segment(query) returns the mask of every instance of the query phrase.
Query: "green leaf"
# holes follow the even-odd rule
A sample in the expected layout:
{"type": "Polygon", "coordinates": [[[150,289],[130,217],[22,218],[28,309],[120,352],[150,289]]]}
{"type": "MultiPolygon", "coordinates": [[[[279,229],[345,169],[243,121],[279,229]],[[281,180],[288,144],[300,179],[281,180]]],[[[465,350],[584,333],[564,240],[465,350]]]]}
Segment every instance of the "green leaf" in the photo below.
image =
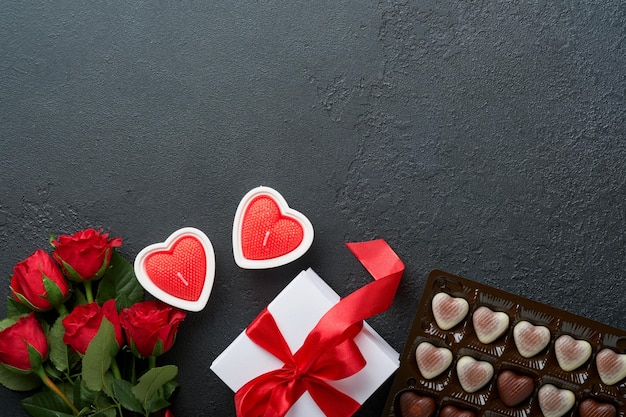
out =
{"type": "Polygon", "coordinates": [[[8,317],[16,315],[20,315],[29,313],[32,309],[25,305],[19,302],[14,298],[8,295],[7,300],[7,306],[6,313],[8,317]]]}
{"type": "Polygon", "coordinates": [[[19,315],[16,315],[8,317],[0,321],[0,331],[1,331],[15,324],[19,319],[27,316],[29,314],[23,314],[19,315]]]}
{"type": "Polygon", "coordinates": [[[151,398],[146,405],[146,409],[149,413],[153,413],[162,409],[169,407],[171,403],[164,399],[157,396],[151,398]]]}
{"type": "Polygon", "coordinates": [[[177,382],[173,380],[168,382],[163,386],[163,398],[168,399],[169,399],[176,389],[180,386],[178,382],[177,382]]]}
{"type": "Polygon", "coordinates": [[[135,275],[133,265],[115,251],[112,252],[110,266],[99,284],[96,300],[101,304],[110,299],[115,299],[118,311],[124,308],[127,308],[138,302],[143,301],[144,297],[144,289],[139,283],[135,275]]]}
{"type": "Polygon", "coordinates": [[[129,381],[123,380],[113,380],[112,386],[115,398],[125,409],[139,413],[143,413],[143,409],[142,405],[138,399],[133,395],[131,391],[133,387],[129,381]]]}
{"type": "Polygon", "coordinates": [[[48,338],[50,349],[49,357],[51,361],[58,370],[63,372],[69,369],[69,347],[63,342],[63,337],[65,333],[65,329],[62,323],[62,317],[59,317],[53,324],[49,333],[48,338]]]}
{"type": "Polygon", "coordinates": [[[109,370],[112,359],[119,349],[115,336],[115,331],[113,325],[104,317],[96,335],[89,344],[82,361],[82,377],[88,389],[95,391],[101,391],[105,385],[105,373],[109,370]]]}
{"type": "Polygon", "coordinates": [[[144,375],[140,377],[137,385],[132,390],[133,393],[146,408],[148,402],[158,391],[166,383],[174,379],[177,375],[178,369],[175,365],[167,365],[165,366],[159,367],[148,370],[144,375]]]}
{"type": "Polygon", "coordinates": [[[73,414],[71,410],[57,395],[50,391],[43,391],[21,401],[22,406],[32,417],[73,417],[73,414]]]}
{"type": "Polygon", "coordinates": [[[0,365],[0,384],[4,385],[7,388],[16,391],[29,391],[39,387],[41,385],[41,381],[39,377],[33,374],[24,374],[13,371],[2,365],[0,365]]]}

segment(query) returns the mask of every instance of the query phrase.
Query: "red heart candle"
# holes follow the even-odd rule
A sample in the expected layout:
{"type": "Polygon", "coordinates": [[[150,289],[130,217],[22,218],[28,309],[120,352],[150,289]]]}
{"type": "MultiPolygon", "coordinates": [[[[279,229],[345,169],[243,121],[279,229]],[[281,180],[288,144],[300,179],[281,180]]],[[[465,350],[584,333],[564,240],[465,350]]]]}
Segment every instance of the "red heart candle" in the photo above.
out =
{"type": "Polygon", "coordinates": [[[284,198],[274,189],[267,187],[257,187],[246,194],[239,204],[235,217],[233,227],[233,252],[236,263],[242,268],[259,269],[276,267],[289,263],[303,255],[312,244],[314,232],[310,221],[301,213],[290,208],[284,198]]]}
{"type": "Polygon", "coordinates": [[[194,228],[182,228],[170,235],[165,242],[153,244],[143,249],[137,256],[134,263],[135,273],[141,285],[156,298],[173,306],[190,311],[201,311],[207,303],[213,285],[215,269],[215,263],[213,247],[207,236],[199,230],[194,228]]]}

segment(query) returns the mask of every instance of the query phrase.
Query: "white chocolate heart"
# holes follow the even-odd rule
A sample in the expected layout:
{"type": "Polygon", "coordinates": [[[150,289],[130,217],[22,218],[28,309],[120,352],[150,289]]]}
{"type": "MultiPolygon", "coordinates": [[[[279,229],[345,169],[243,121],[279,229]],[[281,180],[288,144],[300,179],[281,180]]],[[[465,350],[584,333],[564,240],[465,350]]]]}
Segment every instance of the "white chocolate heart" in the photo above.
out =
{"type": "Polygon", "coordinates": [[[486,385],[492,378],[494,373],[494,369],[490,362],[483,361],[479,361],[469,356],[463,356],[458,360],[456,369],[460,384],[465,391],[469,393],[474,393],[486,385]]]}
{"type": "Polygon", "coordinates": [[[551,337],[549,329],[544,326],[536,326],[527,321],[520,321],[514,328],[513,334],[516,346],[520,354],[525,358],[530,358],[536,355],[544,349],[548,344],[551,337]]]}
{"type": "Polygon", "coordinates": [[[495,312],[489,308],[481,305],[473,314],[472,319],[476,334],[481,343],[486,344],[491,343],[500,337],[508,328],[510,320],[508,314],[501,312],[495,312]]]}
{"type": "Polygon", "coordinates": [[[582,340],[578,340],[568,335],[561,335],[555,342],[555,352],[557,360],[561,369],[568,372],[576,369],[583,365],[590,358],[592,351],[592,347],[589,342],[582,340]]]}
{"type": "Polygon", "coordinates": [[[452,297],[446,293],[440,292],[433,297],[432,304],[432,309],[435,320],[438,326],[443,330],[448,330],[454,327],[464,319],[469,310],[469,303],[463,298],[452,297]]]}
{"type": "Polygon", "coordinates": [[[417,348],[415,354],[417,364],[421,374],[426,379],[431,379],[437,377],[447,369],[452,362],[453,357],[452,353],[449,349],[441,347],[437,347],[428,342],[422,342],[417,348]]]}
{"type": "Polygon", "coordinates": [[[575,402],[575,396],[573,392],[565,389],[560,389],[551,384],[545,384],[538,390],[538,398],[540,407],[544,416],[547,417],[561,417],[571,409],[575,402]]]}
{"type": "Polygon", "coordinates": [[[603,348],[596,356],[596,364],[600,378],[605,385],[614,385],[626,377],[626,354],[619,354],[608,348],[603,348]]]}

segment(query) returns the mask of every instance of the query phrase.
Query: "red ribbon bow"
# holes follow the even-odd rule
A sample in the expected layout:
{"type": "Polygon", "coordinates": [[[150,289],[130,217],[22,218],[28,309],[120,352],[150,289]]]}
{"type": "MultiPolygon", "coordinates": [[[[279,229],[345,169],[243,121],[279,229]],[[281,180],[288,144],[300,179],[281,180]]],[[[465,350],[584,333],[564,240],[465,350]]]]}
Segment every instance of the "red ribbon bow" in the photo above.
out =
{"type": "Polygon", "coordinates": [[[361,406],[355,400],[328,384],[327,381],[339,380],[355,374],[365,366],[366,362],[353,339],[361,331],[363,320],[387,310],[392,303],[404,269],[404,264],[383,239],[346,245],[365,267],[375,280],[342,299],[327,312],[308,335],[303,344],[296,353],[291,352],[272,315],[266,309],[246,328],[246,334],[252,341],[284,362],[284,367],[263,374],[251,380],[235,393],[235,404],[238,417],[283,417],[304,392],[308,392],[327,417],[344,417],[352,415],[361,406]]]}

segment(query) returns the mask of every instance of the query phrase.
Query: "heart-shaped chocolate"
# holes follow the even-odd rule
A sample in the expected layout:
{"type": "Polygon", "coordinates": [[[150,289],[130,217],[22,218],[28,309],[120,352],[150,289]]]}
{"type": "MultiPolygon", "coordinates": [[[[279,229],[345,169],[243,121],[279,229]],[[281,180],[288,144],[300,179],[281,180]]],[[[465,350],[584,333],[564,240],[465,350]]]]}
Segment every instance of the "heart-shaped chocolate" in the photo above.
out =
{"type": "Polygon", "coordinates": [[[582,401],[579,406],[579,411],[580,417],[615,417],[617,413],[616,407],[612,404],[595,401],[594,399],[589,398],[582,401]]]}
{"type": "Polygon", "coordinates": [[[525,358],[530,358],[536,355],[544,349],[548,344],[551,337],[549,329],[544,326],[536,326],[527,321],[520,321],[514,328],[513,334],[515,344],[521,356],[525,358]]]}
{"type": "Polygon", "coordinates": [[[494,369],[490,362],[483,361],[479,361],[469,356],[463,356],[458,360],[456,368],[458,378],[462,388],[469,393],[474,393],[486,385],[491,379],[494,373],[494,369]]]}
{"type": "Polygon", "coordinates": [[[583,365],[590,358],[592,351],[592,347],[589,342],[582,340],[578,340],[568,335],[562,335],[555,340],[555,352],[557,360],[561,369],[568,372],[576,369],[583,365]]]}
{"type": "Polygon", "coordinates": [[[497,387],[500,398],[505,405],[509,407],[516,407],[530,397],[534,389],[534,382],[532,378],[525,375],[521,375],[509,370],[504,370],[498,374],[497,381],[497,387]]]}
{"type": "Polygon", "coordinates": [[[417,364],[421,374],[426,379],[431,379],[437,377],[449,367],[452,362],[453,357],[452,353],[449,349],[441,347],[437,347],[428,342],[422,342],[417,348],[415,354],[417,364]]]}
{"type": "Polygon", "coordinates": [[[434,414],[436,407],[435,401],[431,397],[425,396],[421,396],[411,391],[406,391],[400,394],[399,402],[401,417],[430,417],[434,414]]]}
{"type": "Polygon", "coordinates": [[[169,236],[165,242],[153,244],[144,248],[137,256],[134,263],[134,269],[138,280],[145,290],[158,299],[175,307],[190,311],[200,311],[205,307],[211,292],[214,280],[215,268],[215,259],[212,244],[206,235],[200,230],[188,227],[180,229],[169,236]]]}
{"type": "Polygon", "coordinates": [[[474,417],[476,416],[474,412],[468,410],[460,409],[452,405],[447,405],[442,408],[439,414],[439,417],[474,417]]]}
{"type": "Polygon", "coordinates": [[[619,354],[608,348],[603,348],[596,356],[596,364],[600,378],[605,385],[614,385],[626,377],[626,354],[619,354]]]}
{"type": "Polygon", "coordinates": [[[313,241],[314,233],[311,223],[303,214],[290,208],[284,198],[274,189],[267,187],[257,187],[246,194],[241,201],[236,212],[233,227],[232,241],[235,261],[240,267],[250,269],[260,269],[277,267],[293,261],[303,255],[310,247],[313,241]]]}
{"type": "Polygon", "coordinates": [[[481,343],[486,344],[491,343],[500,337],[509,328],[509,317],[507,313],[501,312],[496,312],[485,306],[480,306],[473,314],[472,319],[474,328],[477,336],[481,343]]]}
{"type": "Polygon", "coordinates": [[[551,384],[545,384],[538,390],[538,401],[544,417],[561,417],[571,409],[575,402],[575,396],[573,392],[569,390],[557,388],[557,387],[551,384]]]}
{"type": "Polygon", "coordinates": [[[435,320],[438,326],[443,330],[448,330],[454,327],[464,319],[469,310],[469,304],[464,298],[452,297],[446,293],[440,292],[433,297],[432,302],[432,309],[435,320]]]}

